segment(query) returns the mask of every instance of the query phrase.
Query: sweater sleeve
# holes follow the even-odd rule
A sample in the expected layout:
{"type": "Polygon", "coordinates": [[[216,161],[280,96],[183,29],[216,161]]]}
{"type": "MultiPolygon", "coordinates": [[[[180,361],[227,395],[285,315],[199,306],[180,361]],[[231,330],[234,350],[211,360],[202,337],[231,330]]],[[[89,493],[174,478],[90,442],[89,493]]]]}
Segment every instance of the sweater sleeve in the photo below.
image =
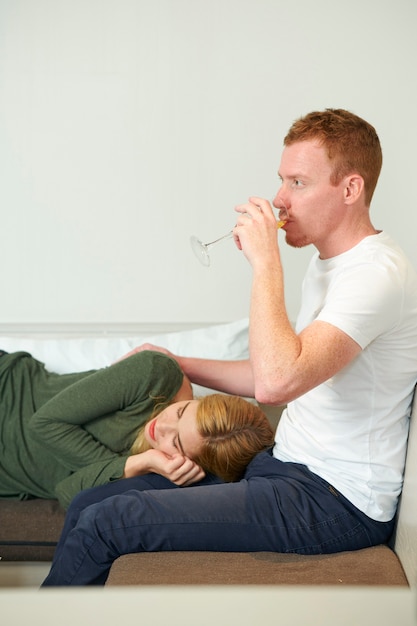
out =
{"type": "Polygon", "coordinates": [[[136,354],[109,367],[93,373],[68,387],[48,402],[34,414],[29,424],[30,433],[52,453],[59,463],[70,471],[75,472],[92,464],[101,463],[105,466],[119,458],[119,454],[126,450],[127,442],[119,449],[112,443],[125,439],[132,434],[132,427],[135,433],[147,418],[155,405],[156,399],[169,401],[174,397],[181,385],[183,378],[183,374],[177,363],[171,358],[158,352],[145,351],[136,354]]]}
{"type": "Polygon", "coordinates": [[[100,462],[91,464],[71,474],[56,485],[55,490],[55,496],[63,507],[66,509],[76,494],[85,489],[92,487],[103,485],[122,478],[126,461],[128,456],[119,456],[108,462],[100,462]]]}

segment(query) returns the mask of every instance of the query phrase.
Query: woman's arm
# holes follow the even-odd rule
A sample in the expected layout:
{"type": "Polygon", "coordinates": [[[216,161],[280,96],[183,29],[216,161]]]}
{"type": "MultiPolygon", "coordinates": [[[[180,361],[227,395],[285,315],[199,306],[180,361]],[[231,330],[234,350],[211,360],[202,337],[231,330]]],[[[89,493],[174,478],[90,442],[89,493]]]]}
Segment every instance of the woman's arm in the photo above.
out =
{"type": "Polygon", "coordinates": [[[183,383],[183,374],[175,362],[160,354],[147,352],[89,375],[63,391],[45,405],[32,417],[29,427],[34,437],[48,448],[60,464],[73,472],[93,463],[100,462],[108,463],[129,447],[138,429],[152,411],[156,398],[163,396],[168,400],[172,399],[183,383]]]}
{"type": "MultiPolygon", "coordinates": [[[[117,481],[124,478],[144,475],[150,473],[159,474],[178,486],[188,486],[204,478],[204,472],[191,460],[181,456],[164,459],[156,456],[152,459],[148,452],[130,456],[117,456],[109,461],[92,463],[71,474],[56,485],[55,490],[55,496],[64,508],[67,508],[76,494],[83,490],[117,481]]],[[[165,456],[161,452],[154,450],[149,450],[160,455],[165,456]]]]}

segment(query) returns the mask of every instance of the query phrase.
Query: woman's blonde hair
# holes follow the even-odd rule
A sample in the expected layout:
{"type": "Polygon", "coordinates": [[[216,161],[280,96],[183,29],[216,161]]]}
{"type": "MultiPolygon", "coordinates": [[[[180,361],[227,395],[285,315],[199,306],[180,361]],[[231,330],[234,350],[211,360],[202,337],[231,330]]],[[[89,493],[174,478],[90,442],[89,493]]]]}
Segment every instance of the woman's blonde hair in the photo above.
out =
{"type": "MultiPolygon", "coordinates": [[[[274,440],[274,432],[264,412],[256,405],[240,397],[221,394],[211,394],[198,399],[198,404],[196,416],[198,430],[203,439],[202,446],[198,454],[192,459],[201,466],[205,471],[213,474],[228,482],[238,481],[243,475],[248,464],[257,453],[272,447],[274,440]]],[[[132,455],[143,452],[151,447],[144,438],[144,427],[139,432],[131,450],[132,455]]]]}
{"type": "Polygon", "coordinates": [[[256,454],[271,447],[274,440],[274,432],[264,412],[256,405],[238,396],[229,396],[222,394],[215,394],[202,397],[197,410],[197,423],[199,431],[203,438],[202,449],[194,460],[204,469],[218,476],[228,482],[234,482],[241,478],[248,464],[256,454]]]}

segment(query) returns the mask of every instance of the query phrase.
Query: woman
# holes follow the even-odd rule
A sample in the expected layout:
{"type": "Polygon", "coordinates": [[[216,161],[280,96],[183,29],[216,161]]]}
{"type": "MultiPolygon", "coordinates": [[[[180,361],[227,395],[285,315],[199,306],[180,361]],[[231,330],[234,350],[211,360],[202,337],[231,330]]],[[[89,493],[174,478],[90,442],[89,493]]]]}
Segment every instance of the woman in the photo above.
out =
{"type": "Polygon", "coordinates": [[[157,352],[143,351],[101,370],[60,375],[46,371],[44,365],[25,352],[0,355],[0,498],[28,499],[32,497],[57,498],[64,507],[68,506],[74,495],[83,489],[153,472],[161,475],[178,485],[186,486],[201,480],[208,471],[227,481],[239,480],[246,465],[255,454],[273,444],[273,433],[267,419],[259,408],[241,398],[217,394],[194,400],[190,383],[174,359],[157,352]]]}

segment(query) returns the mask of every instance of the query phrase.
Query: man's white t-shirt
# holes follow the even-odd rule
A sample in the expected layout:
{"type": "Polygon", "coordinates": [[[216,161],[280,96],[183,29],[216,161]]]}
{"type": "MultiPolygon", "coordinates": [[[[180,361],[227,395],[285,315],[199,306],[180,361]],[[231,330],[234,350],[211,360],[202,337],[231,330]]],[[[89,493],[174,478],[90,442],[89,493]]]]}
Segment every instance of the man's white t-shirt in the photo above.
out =
{"type": "Polygon", "coordinates": [[[329,482],[365,514],[378,521],[389,521],[394,516],[402,484],[412,396],[417,379],[417,275],[401,250],[386,233],[382,232],[366,238],[352,249],[334,258],[323,260],[316,254],[311,261],[303,284],[302,303],[296,327],[297,333],[316,320],[325,321],[342,330],[361,346],[362,351],[348,366],[327,381],[289,404],[282,416],[277,431],[273,455],[280,460],[305,464],[309,469],[329,482]]]}

